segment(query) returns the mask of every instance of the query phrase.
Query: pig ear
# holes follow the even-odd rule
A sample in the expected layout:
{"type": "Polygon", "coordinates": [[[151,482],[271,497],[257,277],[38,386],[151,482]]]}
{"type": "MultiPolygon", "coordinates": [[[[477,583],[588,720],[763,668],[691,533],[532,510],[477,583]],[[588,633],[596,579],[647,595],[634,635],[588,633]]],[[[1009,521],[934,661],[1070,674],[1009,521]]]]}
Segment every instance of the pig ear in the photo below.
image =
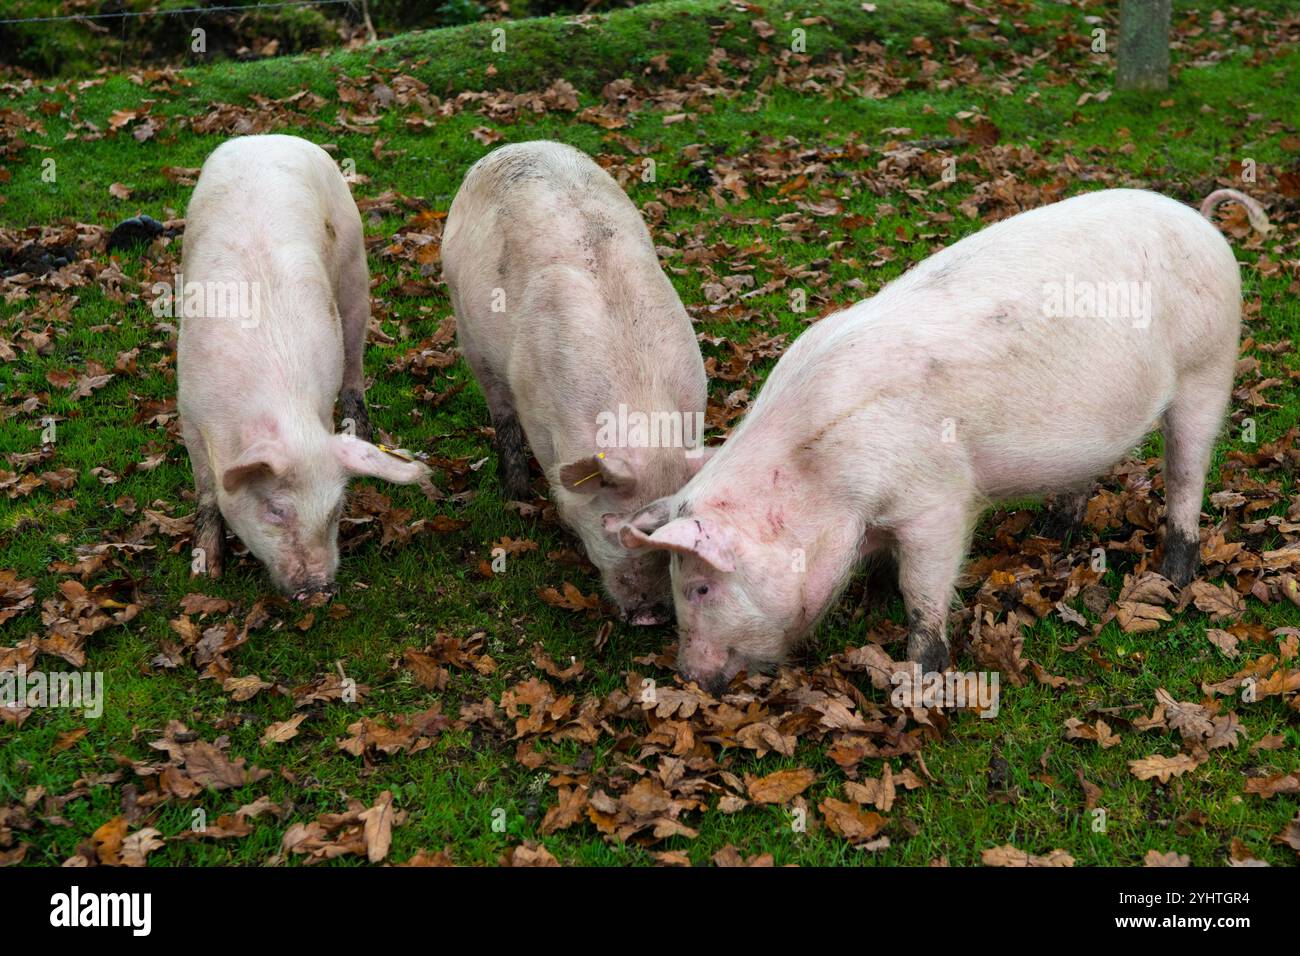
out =
{"type": "Polygon", "coordinates": [[[628,491],[636,484],[635,474],[625,460],[602,453],[567,464],[560,468],[559,475],[563,487],[570,492],[581,494],[594,494],[602,490],[613,489],[628,491]]]}
{"type": "Polygon", "coordinates": [[[239,457],[236,462],[225,470],[222,476],[222,486],[227,493],[233,493],[243,484],[256,478],[272,476],[279,477],[288,471],[288,461],[283,446],[275,440],[263,439],[250,444],[239,457]]]}
{"type": "Polygon", "coordinates": [[[671,517],[672,497],[663,497],[648,504],[624,523],[620,523],[620,528],[624,524],[638,531],[648,534],[667,524],[671,517]]]}
{"type": "Polygon", "coordinates": [[[671,512],[671,497],[663,497],[644,507],[630,518],[625,514],[607,513],[602,516],[603,525],[606,532],[619,535],[623,527],[629,525],[640,531],[648,533],[668,522],[671,512]]]}
{"type": "Polygon", "coordinates": [[[352,475],[374,477],[398,484],[411,484],[422,480],[428,473],[428,468],[421,462],[408,460],[383,450],[372,444],[348,434],[339,434],[333,439],[336,456],[346,471],[352,475]]]}
{"type": "Polygon", "coordinates": [[[658,549],[699,558],[721,573],[729,573],[735,570],[735,559],[728,529],[707,519],[684,517],[667,523],[648,535],[630,522],[620,530],[620,540],[628,549],[645,548],[658,549]]]}

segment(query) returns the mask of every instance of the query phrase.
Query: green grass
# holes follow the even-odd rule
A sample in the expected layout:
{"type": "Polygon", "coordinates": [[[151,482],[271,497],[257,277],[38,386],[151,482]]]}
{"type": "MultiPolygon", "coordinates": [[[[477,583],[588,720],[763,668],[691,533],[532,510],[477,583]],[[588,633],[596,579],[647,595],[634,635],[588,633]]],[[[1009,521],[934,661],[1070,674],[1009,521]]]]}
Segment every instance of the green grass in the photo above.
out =
{"type": "MultiPolygon", "coordinates": [[[[540,641],[557,661],[586,659],[578,697],[624,688],[629,671],[670,682],[671,672],[634,662],[671,640],[670,632],[616,626],[601,657],[591,650],[597,622],[541,603],[535,590],[570,580],[590,594],[597,579],[548,560],[547,552],[577,546],[555,529],[502,508],[486,438],[487,409],[473,384],[436,408],[413,396],[417,383],[444,394],[470,378],[463,362],[424,381],[387,367],[452,313],[443,288],[425,299],[391,295],[414,268],[373,255],[372,272],[387,279],[373,294],[394,346],[371,344],[367,358],[373,421],[404,446],[487,463],[467,476],[472,501],[429,503],[414,489],[382,487],[396,507],[469,519],[468,528],[382,549],[372,540],[344,558],[339,579],[347,616],[298,630],[299,609],[281,610],[230,657],[235,670],[292,688],[343,668],[373,692],[362,704],[316,707],[290,743],[261,747],[264,728],[293,714],[292,699],[266,692],[240,704],[186,664],[173,672],[149,669],[184,594],[198,590],[236,602],[235,620],[270,589],[263,572],[246,559],[216,583],[190,581],[188,558],[155,534],[155,548],[92,580],[134,576],[150,603],[135,621],[89,638],[86,669],[105,672],[110,697],[102,720],[37,711],[20,730],[0,723],[0,807],[38,786],[56,796],[127,761],[159,758],[147,745],[177,718],[208,740],[228,734],[231,752],[274,772],[258,784],[165,806],[151,823],[169,837],[187,830],[195,806],[214,818],[264,794],[293,810],[242,840],[169,842],[150,863],[260,864],[277,851],[284,828],[389,790],[409,820],[395,830],[391,861],[447,846],[458,863],[492,863],[521,839],[540,840],[565,864],[653,863],[652,849],[682,849],[698,864],[729,843],[784,864],[976,864],[982,850],[1008,843],[1038,853],[1064,847],[1083,864],[1138,864],[1147,850],[1178,850],[1200,865],[1222,864],[1232,839],[1273,864],[1294,863],[1296,854],[1271,839],[1297,811],[1297,798],[1243,795],[1245,776],[1300,767],[1297,717],[1277,699],[1237,707],[1249,742],[1279,732],[1287,745],[1277,752],[1217,751],[1197,770],[1162,787],[1130,775],[1127,760],[1177,750],[1176,735],[1124,731],[1110,750],[1061,739],[1065,719],[1132,703],[1147,715],[1161,686],[1183,701],[1238,669],[1205,640],[1206,618],[1192,610],[1153,635],[1125,635],[1109,624],[1087,654],[1060,650],[1074,633],[1048,620],[1027,629],[1024,653],[1051,673],[1083,679],[1079,687],[1003,686],[1001,715],[987,722],[963,713],[922,754],[935,783],[901,796],[891,816],[892,846],[875,854],[857,851],[825,829],[795,834],[783,807],[688,815],[701,834],[651,848],[607,843],[587,824],[542,838],[537,825],[556,797],[544,778],[514,761],[514,743],[472,730],[445,734],[423,753],[361,761],[336,750],[353,720],[421,711],[440,699],[447,715],[536,674],[529,649],[540,641]],[[438,631],[464,637],[482,630],[498,669],[491,677],[457,670],[441,695],[420,689],[401,665],[402,650],[426,645],[438,631]],[[475,569],[502,534],[540,543],[488,582],[475,569]],[[1108,832],[1092,833],[1075,772],[1101,788],[1108,832]],[[57,736],[86,725],[90,731],[67,751],[51,751],[57,736]],[[506,809],[506,833],[491,828],[494,809],[506,809]],[[1005,786],[989,781],[1005,760],[1005,786]]],[[[881,99],[864,98],[857,68],[842,87],[758,89],[784,33],[763,45],[747,25],[756,15],[696,0],[673,0],[586,21],[525,21],[507,25],[507,52],[493,56],[487,24],[405,36],[368,51],[190,70],[172,92],[139,86],[119,74],[81,92],[66,85],[20,93],[8,107],[59,106],[7,156],[1,221],[14,228],[68,221],[109,225],[132,214],[182,215],[189,191],[163,177],[162,166],[196,167],[223,137],[197,134],[180,122],[214,102],[248,105],[249,93],[275,99],[309,88],[330,102],[281,129],[334,145],[367,178],[359,197],[394,190],[445,211],[467,166],[488,150],[470,132],[487,125],[509,142],[551,137],[628,164],[636,159],[602,129],[558,110],[498,124],[469,109],[413,129],[397,106],[380,114],[375,134],[352,134],[336,124],[340,77],[415,75],[440,97],[462,89],[542,89],[564,76],[592,107],[603,83],[622,74],[646,84],[649,61],[664,53],[672,78],[701,71],[714,45],[752,57],[752,80],[685,106],[688,120],[669,125],[649,106],[618,132],[643,145],[657,164],[656,182],[628,184],[641,207],[676,187],[699,188],[689,145],[714,167],[758,152],[865,145],[865,153],[827,160],[838,175],[875,176],[887,140],[944,138],[955,113],[979,111],[1028,157],[1007,159],[1020,181],[1038,189],[1060,178],[1063,195],[1111,184],[1143,184],[1193,202],[1242,155],[1273,171],[1295,166],[1281,139],[1297,132],[1292,92],[1300,75],[1300,49],[1279,46],[1260,64],[1241,50],[1206,68],[1184,68],[1166,97],[1122,96],[1076,106],[1081,92],[1109,89],[1110,66],[1079,45],[1038,61],[1000,88],[1014,56],[1051,47],[1066,28],[1087,35],[1079,10],[1047,3],[1012,17],[983,37],[956,30],[950,7],[936,0],[880,1],[873,15],[856,3],[763,3],[770,24],[828,9],[831,23],[808,25],[808,52],[822,64],[876,39],[903,88],[881,99]],[[74,121],[107,130],[110,115],[150,100],[163,128],[144,144],[125,133],[69,138],[74,121]],[[930,36],[939,70],[928,77],[910,47],[914,35],[930,36]],[[961,77],[944,51],[947,35],[980,66],[961,77]],[[109,196],[114,181],[135,190],[126,202],[109,196]],[[41,181],[43,159],[55,160],[57,181],[41,181]],[[396,156],[374,160],[375,140],[396,156]]],[[[139,518],[112,507],[120,496],[180,516],[193,509],[185,450],[159,427],[132,423],[140,403],[173,395],[172,332],[150,315],[143,298],[114,299],[93,283],[65,294],[66,322],[23,301],[0,303],[0,333],[54,325],[52,352],[0,364],[2,404],[40,392],[41,408],[0,418],[0,453],[36,450],[43,416],[61,416],[54,457],[37,469],[75,468],[76,489],[0,500],[0,566],[37,579],[38,608],[0,626],[0,647],[43,631],[38,610],[64,577],[48,570],[83,546],[124,535],[139,518]],[[121,376],[77,403],[45,376],[139,347],[139,376],[121,376]],[[151,442],[168,452],[158,469],[123,474],[151,442]],[[105,486],[90,471],[102,466],[122,478],[105,486]]],[[[747,260],[760,287],[780,264],[793,271],[813,263],[808,312],[867,295],[933,250],[980,228],[956,209],[988,177],[973,149],[957,150],[959,180],[950,190],[922,192],[937,178],[915,165],[884,195],[832,178],[825,187],[844,202],[844,215],[820,220],[824,235],[790,236],[776,218],[799,210],[774,187],[753,185],[749,200],[668,209],[655,240],[673,248],[665,264],[704,332],[738,341],[804,328],[782,289],[746,301],[754,314],[734,321],[709,315],[701,288],[759,240],[769,248],[747,260]],[[699,234],[707,245],[731,244],[713,266],[687,265],[682,237],[699,234]],[[879,246],[893,249],[893,261],[871,267],[879,246]],[[945,208],[956,220],[939,226],[929,216],[945,208]]],[[[18,835],[30,863],[58,865],[123,808],[123,781],[93,786],[59,810],[65,821],[18,835]]],[[[1249,331],[1257,340],[1300,339],[1300,312],[1285,275],[1263,276],[1237,241],[1247,298],[1263,305],[1249,331]]],[[[808,667],[903,615],[897,601],[863,619],[847,596],[795,664],[808,667]]],[[[720,758],[738,775],[806,765],[820,772],[808,802],[841,796],[843,775],[820,747],[801,744],[793,759],[730,751],[720,758]]],[[[1285,387],[1267,393],[1284,407],[1257,413],[1260,441],[1274,440],[1300,420],[1300,401],[1285,387]]],[[[1249,601],[1246,621],[1300,626],[1300,608],[1249,601]]],[[[116,257],[130,281],[145,282],[150,262],[134,252],[116,257]]],[[[366,223],[368,236],[391,237],[410,211],[366,223]]],[[[608,771],[626,759],[601,739],[592,766],[608,771]]],[[[1266,369],[1284,379],[1295,355],[1259,355],[1266,369]]],[[[981,526],[976,555],[991,551],[992,515],[981,526]]],[[[1129,565],[1119,556],[1106,579],[1114,592],[1129,565]]],[[[774,156],[788,174],[806,160],[774,156]]],[[[575,760],[581,748],[565,744],[552,753],[575,760]]],[[[863,761],[863,775],[879,775],[882,760],[863,761]]],[[[1218,454],[1242,446],[1231,429],[1218,454]]],[[[737,386],[715,380],[716,399],[737,386]]]]}

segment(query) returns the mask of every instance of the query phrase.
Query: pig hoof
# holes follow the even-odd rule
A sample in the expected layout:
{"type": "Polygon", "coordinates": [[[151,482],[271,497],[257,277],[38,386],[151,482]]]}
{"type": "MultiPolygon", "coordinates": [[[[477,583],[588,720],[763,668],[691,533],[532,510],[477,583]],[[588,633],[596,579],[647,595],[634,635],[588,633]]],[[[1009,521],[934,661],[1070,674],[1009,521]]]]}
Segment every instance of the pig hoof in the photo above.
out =
{"type": "Polygon", "coordinates": [[[908,640],[908,659],[920,666],[922,673],[943,673],[950,667],[949,649],[942,639],[932,634],[924,634],[912,633],[908,640]]]}
{"type": "Polygon", "coordinates": [[[364,441],[372,441],[372,428],[368,415],[368,411],[363,394],[355,390],[345,390],[341,396],[341,409],[344,422],[349,421],[353,423],[352,432],[356,437],[364,441]]]}
{"type": "Polygon", "coordinates": [[[1166,535],[1164,559],[1161,566],[1161,574],[1179,588],[1185,587],[1192,581],[1199,562],[1199,536],[1170,528],[1166,535]]]}
{"type": "Polygon", "coordinates": [[[512,480],[507,478],[502,480],[503,493],[507,500],[514,501],[529,501],[532,497],[531,489],[527,481],[512,480]]]}

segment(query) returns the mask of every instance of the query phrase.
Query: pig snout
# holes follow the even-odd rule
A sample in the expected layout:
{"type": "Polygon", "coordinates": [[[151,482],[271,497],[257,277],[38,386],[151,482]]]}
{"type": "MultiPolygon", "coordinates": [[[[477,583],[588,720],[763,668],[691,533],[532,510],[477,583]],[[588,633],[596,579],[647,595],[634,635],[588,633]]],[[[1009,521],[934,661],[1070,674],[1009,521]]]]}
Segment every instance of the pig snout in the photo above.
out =
{"type": "Polygon", "coordinates": [[[672,610],[668,605],[661,603],[653,603],[651,604],[644,604],[626,609],[622,613],[622,620],[635,626],[650,626],[668,623],[673,617],[672,610]]]}
{"type": "Polygon", "coordinates": [[[334,579],[337,561],[326,555],[293,555],[273,576],[281,592],[296,601],[306,601],[317,596],[333,597],[337,589],[334,579]]]}
{"type": "Polygon", "coordinates": [[[619,606],[621,620],[635,626],[646,626],[667,623],[673,619],[667,572],[667,562],[656,555],[654,560],[646,560],[643,556],[631,561],[626,561],[611,574],[605,574],[605,587],[619,606]]]}
{"type": "Polygon", "coordinates": [[[715,697],[725,691],[731,680],[742,669],[739,655],[721,646],[705,640],[695,640],[685,639],[678,656],[678,669],[684,679],[695,682],[715,697]]]}
{"type": "Polygon", "coordinates": [[[333,598],[337,592],[337,587],[334,583],[311,584],[292,592],[292,599],[299,602],[305,602],[316,596],[321,596],[327,599],[333,598]]]}

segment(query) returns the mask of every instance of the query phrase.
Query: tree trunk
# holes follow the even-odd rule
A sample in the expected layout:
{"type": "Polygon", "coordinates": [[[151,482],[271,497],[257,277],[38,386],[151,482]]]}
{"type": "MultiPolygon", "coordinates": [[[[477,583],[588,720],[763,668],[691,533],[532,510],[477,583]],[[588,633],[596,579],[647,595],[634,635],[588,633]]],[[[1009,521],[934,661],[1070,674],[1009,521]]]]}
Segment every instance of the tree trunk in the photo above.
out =
{"type": "Polygon", "coordinates": [[[1168,85],[1169,51],[1169,36],[1171,12],[1171,0],[1121,0],[1117,82],[1118,90],[1165,90],[1168,85]]]}

